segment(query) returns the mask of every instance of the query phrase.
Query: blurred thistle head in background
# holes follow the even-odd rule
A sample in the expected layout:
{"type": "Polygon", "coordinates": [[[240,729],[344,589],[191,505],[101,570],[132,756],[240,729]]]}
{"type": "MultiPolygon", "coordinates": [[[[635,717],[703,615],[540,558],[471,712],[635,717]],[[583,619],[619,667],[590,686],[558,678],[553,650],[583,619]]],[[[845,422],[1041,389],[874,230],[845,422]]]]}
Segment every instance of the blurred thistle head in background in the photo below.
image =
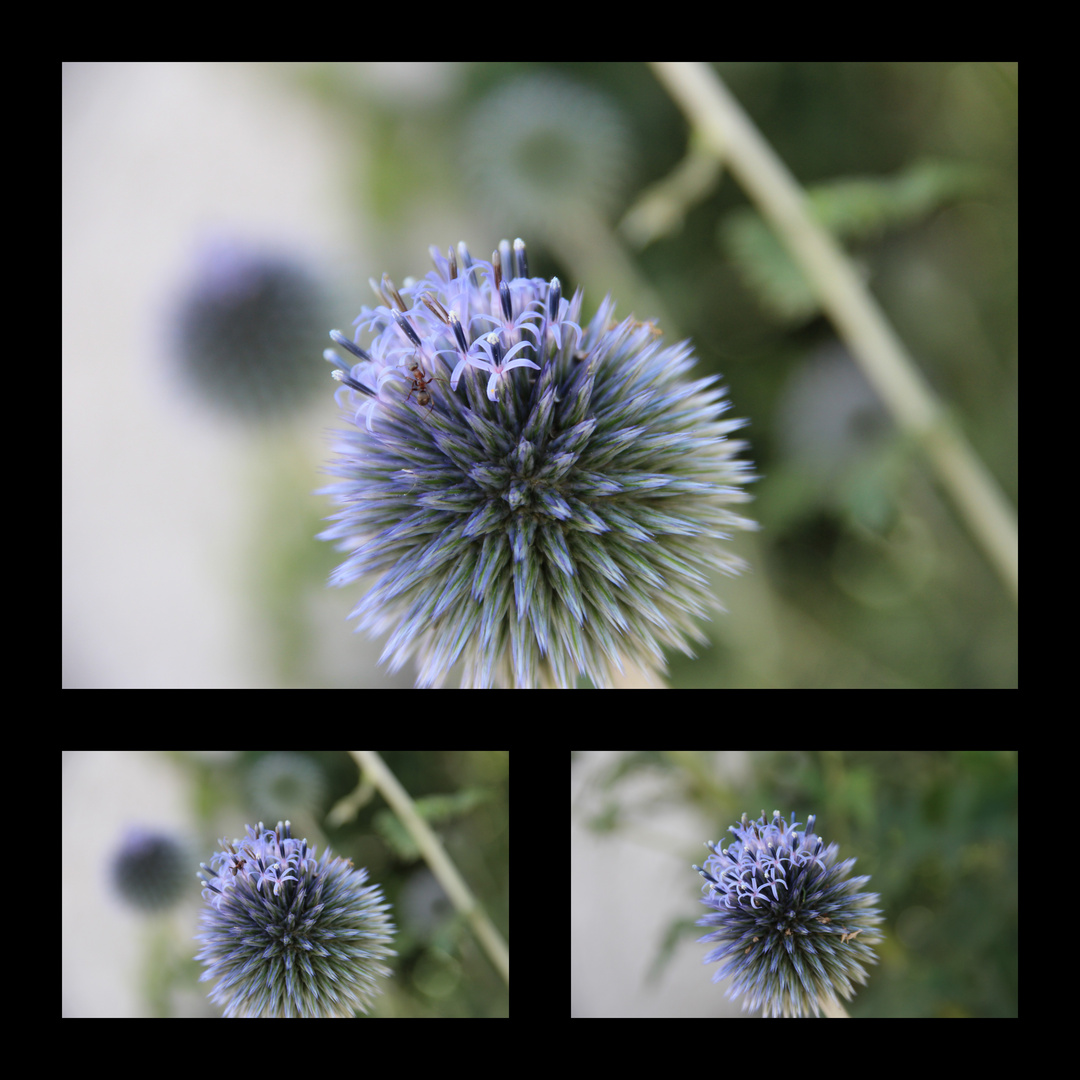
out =
{"type": "Polygon", "coordinates": [[[174,906],[189,888],[190,879],[186,852],[183,844],[174,836],[165,832],[134,826],[128,829],[112,863],[112,877],[118,893],[128,904],[145,911],[158,911],[174,906]]]}
{"type": "Polygon", "coordinates": [[[492,216],[515,222],[521,231],[543,238],[552,228],[573,227],[574,219],[583,216],[609,217],[627,189],[633,154],[628,123],[615,101],[600,90],[551,73],[530,75],[502,84],[476,106],[466,125],[462,140],[462,163],[469,176],[473,192],[492,216]]]}
{"type": "Polygon", "coordinates": [[[740,823],[728,829],[737,837],[726,849],[708,842],[711,853],[703,868],[693,866],[704,879],[702,903],[714,910],[697,924],[717,928],[698,940],[702,943],[720,942],[703,960],[708,963],[731,958],[712,978],[715,983],[732,974],[731,999],[742,994],[744,1010],[764,1007],[764,1016],[816,1016],[839,998],[851,999],[855,983],[864,984],[868,975],[862,964],[878,962],[871,945],[880,940],[878,894],[857,892],[870,877],[847,878],[855,859],[837,863],[838,844],[826,845],[813,831],[815,819],[812,815],[803,830],[792,816],[790,826],[777,810],[768,822],[764,813],[754,822],[744,813],[740,823]]]}
{"type": "Polygon", "coordinates": [[[325,798],[327,788],[325,775],[317,763],[301,754],[294,752],[272,752],[261,757],[249,767],[246,782],[252,807],[262,816],[313,814],[325,798]]]}
{"type": "Polygon", "coordinates": [[[307,359],[319,340],[328,317],[328,305],[321,285],[296,256],[268,252],[257,246],[226,238],[217,238],[203,245],[197,255],[191,281],[176,301],[172,329],[173,345],[188,384],[213,408],[249,420],[271,420],[294,412],[310,400],[318,382],[307,359]]]}
{"type": "Polygon", "coordinates": [[[460,659],[463,687],[570,688],[584,675],[599,687],[613,686],[629,669],[653,679],[665,670],[664,646],[691,653],[690,642],[706,640],[694,621],[707,615],[713,573],[736,574],[744,564],[722,544],[735,530],[755,527],[731,508],[746,501],[750,466],[737,457],[746,444],[728,437],[745,422],[722,418],[728,406],[716,377],[687,378],[697,359],[688,341],[669,346],[655,324],[617,318],[609,296],[583,329],[581,290],[566,300],[559,280],[530,277],[525,244],[501,244],[490,261],[475,259],[463,244],[445,256],[432,248],[436,271],[399,289],[386,277],[372,285],[381,303],[361,310],[354,339],[334,330],[331,338],[350,355],[351,367],[330,349],[346,429],[336,434],[335,483],[325,489],[341,507],[322,536],[350,554],[330,579],[337,586],[371,576],[373,585],[352,613],[360,630],[390,636],[382,657],[394,671],[412,657],[419,663],[418,686],[440,686],[460,659]]]}

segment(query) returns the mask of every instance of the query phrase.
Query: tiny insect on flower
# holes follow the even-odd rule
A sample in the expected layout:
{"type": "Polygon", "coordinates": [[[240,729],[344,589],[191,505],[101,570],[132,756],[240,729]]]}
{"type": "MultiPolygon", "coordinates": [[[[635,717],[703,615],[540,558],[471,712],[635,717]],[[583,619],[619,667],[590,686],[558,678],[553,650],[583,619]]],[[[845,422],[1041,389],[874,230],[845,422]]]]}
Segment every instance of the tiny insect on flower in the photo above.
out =
{"type": "Polygon", "coordinates": [[[433,397],[429,389],[434,380],[426,375],[421,368],[419,360],[415,359],[406,367],[412,384],[405,401],[409,400],[414,392],[417,394],[416,401],[417,405],[428,408],[429,413],[433,410],[434,404],[433,397]]]}

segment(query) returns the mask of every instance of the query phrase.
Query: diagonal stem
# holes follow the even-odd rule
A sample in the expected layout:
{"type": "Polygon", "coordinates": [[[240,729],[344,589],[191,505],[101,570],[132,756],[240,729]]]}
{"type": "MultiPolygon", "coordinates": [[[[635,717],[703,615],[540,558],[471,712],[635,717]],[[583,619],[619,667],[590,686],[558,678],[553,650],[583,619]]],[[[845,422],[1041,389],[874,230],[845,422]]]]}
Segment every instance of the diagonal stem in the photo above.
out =
{"type": "Polygon", "coordinates": [[[917,439],[961,515],[1011,595],[1018,596],[1018,546],[1016,512],[927,381],[859,277],[850,259],[808,212],[806,194],[713,70],[702,62],[654,62],[653,71],[685,113],[705,144],[721,157],[815,287],[823,307],[876,391],[893,413],[900,427],[917,439]]]}
{"type": "Polygon", "coordinates": [[[509,955],[507,947],[483,908],[470,891],[436,835],[419,814],[411,797],[375,751],[349,751],[366,778],[377,787],[402,824],[412,837],[432,871],[455,906],[466,918],[492,963],[509,986],[509,955]]]}

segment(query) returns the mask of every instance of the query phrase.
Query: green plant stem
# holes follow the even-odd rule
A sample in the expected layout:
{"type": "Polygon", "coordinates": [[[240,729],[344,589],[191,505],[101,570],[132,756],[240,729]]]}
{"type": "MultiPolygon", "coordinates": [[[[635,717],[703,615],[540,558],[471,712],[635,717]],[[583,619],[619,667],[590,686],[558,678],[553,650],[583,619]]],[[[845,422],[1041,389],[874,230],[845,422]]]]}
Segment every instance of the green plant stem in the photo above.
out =
{"type": "Polygon", "coordinates": [[[809,213],[806,194],[714,71],[701,62],[652,62],[651,67],[705,143],[721,159],[780,238],[817,293],[824,310],[903,431],[915,437],[970,530],[1014,598],[1018,595],[1018,543],[1015,513],[997,483],[970,446],[924,378],[841,248],[809,213]]]}
{"type": "Polygon", "coordinates": [[[459,912],[466,918],[485,952],[504,981],[509,985],[509,956],[507,946],[483,909],[461,877],[438,838],[419,814],[412,799],[377,753],[373,751],[349,751],[363,772],[364,779],[374,784],[414,840],[433,873],[459,912]]]}

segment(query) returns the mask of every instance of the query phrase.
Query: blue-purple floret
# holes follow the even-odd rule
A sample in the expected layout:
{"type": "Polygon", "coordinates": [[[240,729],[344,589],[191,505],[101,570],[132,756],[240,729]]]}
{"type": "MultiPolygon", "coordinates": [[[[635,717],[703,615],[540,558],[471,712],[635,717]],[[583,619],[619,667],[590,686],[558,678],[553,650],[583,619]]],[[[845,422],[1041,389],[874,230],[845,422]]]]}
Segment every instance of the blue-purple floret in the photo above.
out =
{"type": "MultiPolygon", "coordinates": [[[[525,366],[539,371],[540,365],[519,353],[524,349],[542,350],[548,336],[561,350],[564,333],[570,331],[580,340],[581,328],[569,315],[569,305],[561,301],[560,283],[528,278],[524,247],[503,252],[503,263],[517,275],[509,280],[502,276],[502,265],[474,258],[462,247],[460,266],[432,248],[436,269],[422,280],[399,290],[386,278],[372,286],[385,304],[363,310],[354,323],[358,331],[368,331],[376,336],[369,349],[362,349],[335,331],[331,338],[363,362],[337,376],[343,384],[374,399],[391,379],[400,381],[415,350],[425,372],[448,371],[450,389],[455,390],[466,367],[477,367],[488,374],[487,397],[496,402],[500,383],[513,368],[525,366]],[[412,302],[407,307],[402,294],[412,302]]],[[[338,365],[340,358],[329,349],[325,358],[338,365]]]]}

